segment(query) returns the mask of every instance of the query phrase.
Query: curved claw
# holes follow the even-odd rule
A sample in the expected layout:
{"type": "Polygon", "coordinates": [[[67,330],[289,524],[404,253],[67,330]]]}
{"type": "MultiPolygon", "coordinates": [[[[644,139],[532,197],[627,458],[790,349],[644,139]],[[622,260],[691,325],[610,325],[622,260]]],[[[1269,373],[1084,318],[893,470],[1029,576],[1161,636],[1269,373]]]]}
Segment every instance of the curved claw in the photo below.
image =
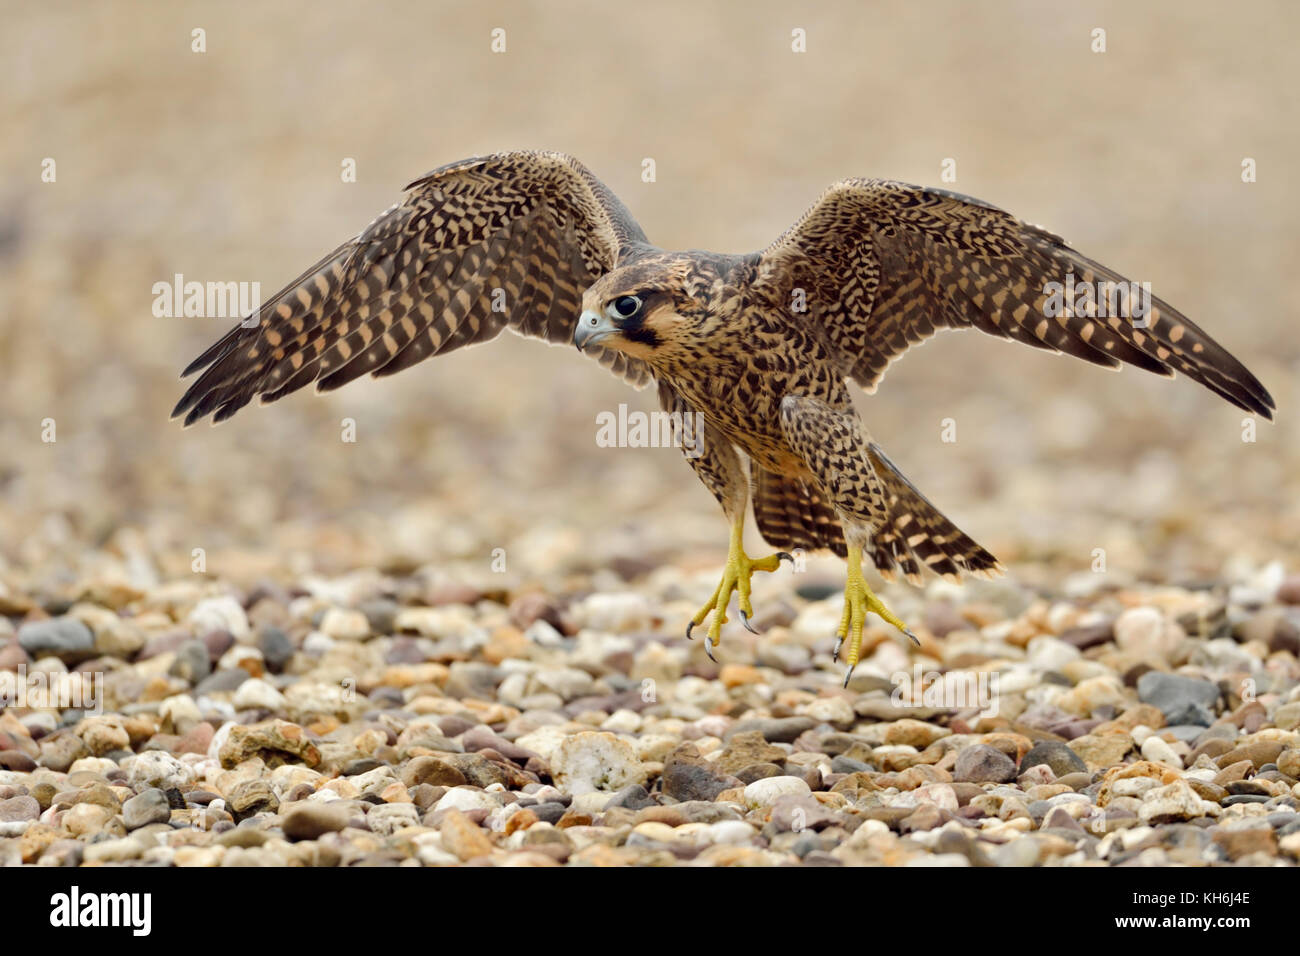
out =
{"type": "Polygon", "coordinates": [[[743,609],[739,612],[742,623],[749,632],[757,635],[757,634],[761,633],[750,624],[750,618],[743,609]]]}
{"type": "Polygon", "coordinates": [[[909,628],[903,627],[902,631],[917,647],[921,646],[921,643],[915,634],[909,628]]]}
{"type": "Polygon", "coordinates": [[[717,663],[713,653],[711,641],[706,638],[705,647],[707,655],[712,662],[717,663]]]}
{"type": "Polygon", "coordinates": [[[692,633],[693,629],[696,625],[694,620],[689,620],[685,633],[686,638],[689,640],[693,640],[692,633]]]}
{"type": "Polygon", "coordinates": [[[838,661],[839,654],[845,640],[844,636],[837,634],[836,642],[833,651],[833,661],[838,661]]]}
{"type": "Polygon", "coordinates": [[[850,665],[845,674],[842,686],[846,689],[857,665],[850,665]]]}
{"type": "Polygon", "coordinates": [[[783,551],[778,551],[776,554],[778,561],[783,560],[789,561],[793,567],[795,565],[795,561],[792,555],[783,551]]]}

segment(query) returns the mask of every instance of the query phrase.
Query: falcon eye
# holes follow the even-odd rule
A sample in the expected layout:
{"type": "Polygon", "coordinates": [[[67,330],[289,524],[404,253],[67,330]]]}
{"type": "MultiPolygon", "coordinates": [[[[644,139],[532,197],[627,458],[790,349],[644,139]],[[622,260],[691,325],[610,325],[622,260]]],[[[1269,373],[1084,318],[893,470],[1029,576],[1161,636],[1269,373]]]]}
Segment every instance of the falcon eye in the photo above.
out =
{"type": "Polygon", "coordinates": [[[625,295],[616,299],[611,303],[610,308],[617,317],[625,319],[633,317],[640,309],[642,305],[642,301],[639,297],[632,295],[625,295]]]}

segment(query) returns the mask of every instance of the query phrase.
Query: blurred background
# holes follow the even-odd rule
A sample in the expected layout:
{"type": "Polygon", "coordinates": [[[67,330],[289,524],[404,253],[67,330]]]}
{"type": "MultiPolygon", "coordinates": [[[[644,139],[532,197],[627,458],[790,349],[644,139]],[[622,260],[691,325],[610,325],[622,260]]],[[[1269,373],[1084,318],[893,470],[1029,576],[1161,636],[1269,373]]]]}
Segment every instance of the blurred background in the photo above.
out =
{"type": "Polygon", "coordinates": [[[510,337],[320,398],[307,390],[214,428],[169,422],[182,368],[233,322],[152,315],[155,282],[258,281],[266,298],[397,199],[404,184],[441,163],[505,148],[553,148],[577,155],[623,199],[658,245],[741,253],[766,246],[834,179],[858,174],[940,185],[941,163],[956,160],[956,188],[1039,223],[1178,306],[1241,359],[1274,393],[1280,418],[1243,443],[1243,414],[1192,382],[1102,370],[971,333],[949,333],[911,352],[859,406],[870,430],[917,485],[1025,583],[1051,591],[1090,571],[1097,547],[1120,579],[1192,582],[1294,560],[1300,519],[1295,263],[1298,259],[1296,6],[1282,3],[786,2],[616,4],[137,2],[8,4],[0,44],[0,390],[0,601],[77,591],[87,580],[143,587],[190,573],[195,548],[203,548],[208,573],[235,583],[375,568],[487,579],[492,549],[504,548],[514,585],[593,572],[632,580],[662,563],[717,573],[727,534],[717,506],[674,450],[597,448],[596,414],[611,409],[655,410],[654,392],[635,392],[577,352],[510,337]],[[1258,182],[1242,183],[1243,158],[1257,160],[1258,182]],[[791,52],[793,29],[806,30],[807,53],[791,52]],[[342,419],[356,420],[356,442],[340,440],[342,419]],[[492,29],[505,29],[506,52],[491,52],[492,29]],[[193,29],[205,30],[206,53],[191,52],[193,29]],[[1095,27],[1106,29],[1106,53],[1092,52],[1095,27]],[[656,161],[656,182],[641,181],[643,159],[656,161]],[[356,160],[357,182],[339,176],[347,158],[356,160]],[[45,159],[56,161],[56,182],[41,181],[45,159]],[[958,441],[940,440],[951,417],[958,441]]]}

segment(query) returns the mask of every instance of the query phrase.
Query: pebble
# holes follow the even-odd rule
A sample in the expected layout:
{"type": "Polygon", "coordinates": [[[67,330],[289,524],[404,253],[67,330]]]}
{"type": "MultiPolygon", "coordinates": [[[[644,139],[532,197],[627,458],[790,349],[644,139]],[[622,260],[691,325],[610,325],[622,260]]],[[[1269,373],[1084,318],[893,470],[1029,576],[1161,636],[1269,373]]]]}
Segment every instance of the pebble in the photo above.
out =
{"type": "MultiPolygon", "coordinates": [[[[500,801],[494,796],[479,789],[466,786],[458,786],[449,789],[439,800],[435,807],[435,812],[454,809],[466,812],[479,810],[486,811],[494,810],[500,807],[500,801]]],[[[534,812],[540,811],[545,805],[541,804],[534,808],[534,812]]]]}
{"type": "Polygon", "coordinates": [[[1146,657],[1154,661],[1164,661],[1173,653],[1181,639],[1178,629],[1164,618],[1163,614],[1155,607],[1143,606],[1128,609],[1119,615],[1113,624],[1115,644],[1123,651],[1146,657]]]}
{"type": "Polygon", "coordinates": [[[1133,739],[1126,733],[1111,733],[1109,734],[1087,734],[1070,741],[1068,745],[1085,764],[1090,771],[1095,771],[1116,765],[1133,749],[1133,739]]]}
{"type": "Polygon", "coordinates": [[[805,732],[814,728],[818,722],[808,717],[789,717],[787,718],[759,718],[737,722],[724,734],[727,740],[738,734],[756,730],[769,743],[791,743],[805,732]]]}
{"type": "Polygon", "coordinates": [[[75,837],[91,836],[102,831],[113,818],[113,812],[105,807],[91,803],[79,803],[64,812],[60,823],[64,830],[75,837]]]}
{"type": "Polygon", "coordinates": [[[641,593],[596,593],[573,607],[573,612],[579,624],[592,629],[616,634],[646,629],[650,626],[651,614],[649,601],[641,593]]]}
{"type": "Polygon", "coordinates": [[[239,710],[257,709],[275,711],[285,708],[287,703],[286,698],[271,684],[260,678],[251,678],[241,682],[232,697],[232,704],[239,710]]]}
{"type": "Polygon", "coordinates": [[[827,723],[842,727],[849,727],[855,722],[856,716],[851,702],[843,697],[834,697],[830,698],[820,698],[800,707],[800,713],[820,723],[827,723]]]}
{"type": "Polygon", "coordinates": [[[17,637],[19,646],[28,654],[35,658],[51,656],[59,658],[65,663],[74,664],[93,655],[95,648],[94,634],[82,621],[69,617],[57,617],[44,620],[30,621],[19,627],[17,637]]]}
{"type": "Polygon", "coordinates": [[[1021,868],[1034,866],[1040,859],[1039,846],[1037,842],[1026,837],[1019,837],[1001,845],[992,850],[990,857],[996,866],[1021,868]]]}
{"type": "Polygon", "coordinates": [[[0,800],[0,826],[18,823],[25,823],[36,820],[40,816],[41,808],[37,800],[29,796],[23,795],[0,800]]]}
{"type": "Polygon", "coordinates": [[[217,753],[223,767],[231,768],[252,757],[259,757],[269,766],[274,767],[290,761],[298,761],[310,766],[318,764],[321,758],[319,749],[309,740],[302,727],[289,721],[276,719],[253,725],[232,725],[217,753]]]}
{"type": "Polygon", "coordinates": [[[791,776],[777,776],[756,781],[744,787],[743,796],[745,804],[751,808],[770,807],[781,797],[789,794],[799,795],[811,793],[811,789],[805,779],[791,776]]]}
{"type": "Polygon", "coordinates": [[[583,793],[595,790],[606,791],[618,791],[630,785],[645,783],[646,772],[633,747],[624,739],[608,732],[580,732],[564,739],[552,752],[549,762],[557,786],[567,793],[583,793]]]}
{"type": "Polygon", "coordinates": [[[351,815],[346,808],[331,803],[310,801],[300,801],[293,804],[286,813],[281,814],[280,825],[286,837],[291,840],[315,840],[327,833],[341,830],[347,826],[351,815]]]}
{"type": "Polygon", "coordinates": [[[736,774],[745,769],[756,765],[773,764],[779,766],[784,763],[788,755],[786,750],[769,743],[760,731],[743,731],[729,736],[725,748],[710,765],[716,772],[724,774],[736,774]]]}
{"type": "Polygon", "coordinates": [[[1159,671],[1149,671],[1138,680],[1138,696],[1140,701],[1158,707],[1169,724],[1198,724],[1206,727],[1213,721],[1213,708],[1219,696],[1218,686],[1212,682],[1159,671]]]}
{"type": "Polygon", "coordinates": [[[85,718],[78,726],[78,731],[83,741],[93,754],[102,755],[114,751],[128,749],[130,745],[130,737],[119,716],[85,718]]]}
{"type": "Polygon", "coordinates": [[[1293,779],[1300,779],[1300,748],[1293,748],[1280,753],[1276,759],[1276,764],[1278,771],[1293,779]]]}
{"type": "Polygon", "coordinates": [[[227,595],[203,599],[197,602],[188,617],[187,622],[194,634],[200,636],[213,631],[226,631],[238,641],[244,641],[251,635],[247,616],[242,606],[236,598],[227,595]]]}
{"type": "Polygon", "coordinates": [[[1171,745],[1159,737],[1153,735],[1146,738],[1141,745],[1141,752],[1144,758],[1151,761],[1182,769],[1184,764],[1171,745]]]}
{"type": "Polygon", "coordinates": [[[127,830],[133,830],[155,823],[166,823],[170,819],[171,809],[166,793],[157,788],[147,788],[129,799],[122,805],[122,816],[127,830]]]}
{"type": "Polygon", "coordinates": [[[664,794],[678,801],[713,801],[724,791],[730,789],[733,783],[729,780],[715,773],[708,767],[687,763],[677,762],[665,766],[662,778],[662,786],[664,794]]]}
{"type": "Polygon", "coordinates": [[[369,829],[380,836],[389,837],[405,828],[420,825],[420,814],[413,804],[405,802],[392,802],[373,806],[367,814],[366,818],[369,829]]]}
{"type": "Polygon", "coordinates": [[[606,810],[615,807],[623,807],[635,811],[657,806],[656,802],[643,785],[638,783],[629,785],[613,795],[605,805],[606,810]]]}
{"type": "Polygon", "coordinates": [[[885,728],[884,743],[888,745],[900,745],[914,747],[919,750],[923,750],[930,745],[952,733],[950,729],[923,721],[907,718],[902,718],[891,723],[885,728]]]}
{"type": "Polygon", "coordinates": [[[459,810],[453,808],[448,810],[441,822],[439,832],[443,847],[461,861],[465,861],[490,855],[493,851],[493,845],[487,834],[459,810]]]}
{"type": "Polygon", "coordinates": [[[294,645],[287,635],[280,627],[268,626],[259,630],[257,644],[267,668],[273,673],[281,673],[292,658],[294,651],[294,645]]]}
{"type": "Polygon", "coordinates": [[[1143,796],[1141,806],[1138,812],[1139,818],[1146,823],[1164,823],[1180,820],[1188,820],[1203,816],[1214,808],[1212,804],[1200,798],[1186,781],[1179,780],[1166,786],[1149,789],[1143,796]]]}
{"type": "Polygon", "coordinates": [[[329,608],[320,621],[320,631],[332,639],[346,641],[361,641],[370,635],[370,620],[360,611],[341,608],[329,608]]]}
{"type": "Polygon", "coordinates": [[[199,684],[212,673],[212,664],[207,644],[201,640],[190,640],[181,645],[175,653],[169,672],[192,686],[199,684]]]}
{"type": "Polygon", "coordinates": [[[993,747],[981,744],[976,744],[964,748],[958,752],[953,771],[953,779],[961,782],[980,783],[1004,783],[1015,779],[1017,774],[1016,763],[1001,751],[993,747]]]}
{"type": "Polygon", "coordinates": [[[159,751],[147,751],[132,758],[128,771],[128,784],[137,791],[152,787],[162,790],[175,789],[187,789],[194,778],[194,771],[187,765],[175,757],[159,751]]]}
{"type": "Polygon", "coordinates": [[[1052,741],[1043,741],[1038,743],[1025,755],[1020,764],[1020,769],[1022,773],[1032,767],[1039,765],[1046,765],[1058,780],[1072,773],[1082,773],[1087,771],[1087,765],[1077,752],[1064,742],[1052,741]]]}

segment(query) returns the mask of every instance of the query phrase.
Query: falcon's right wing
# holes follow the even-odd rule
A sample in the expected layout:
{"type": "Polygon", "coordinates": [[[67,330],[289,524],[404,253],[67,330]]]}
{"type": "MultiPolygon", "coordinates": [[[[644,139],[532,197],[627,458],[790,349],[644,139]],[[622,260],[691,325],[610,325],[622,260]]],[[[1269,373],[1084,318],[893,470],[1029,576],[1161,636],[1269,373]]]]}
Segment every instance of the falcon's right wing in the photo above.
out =
{"type": "MultiPolygon", "coordinates": [[[[433,355],[494,338],[504,327],[558,344],[570,344],[584,289],[647,243],[643,232],[619,200],[581,164],[564,154],[520,151],[466,160],[445,166],[410,184],[406,197],[264,304],[254,326],[237,326],[197,358],[182,375],[204,370],[173,409],[188,425],[213,412],[215,423],[229,418],[255,396],[269,403],[314,381],[318,391],[332,390],[362,375],[389,375],[433,355]]],[[[653,380],[645,364],[614,350],[590,350],[603,365],[640,387],[653,380]]]]}

